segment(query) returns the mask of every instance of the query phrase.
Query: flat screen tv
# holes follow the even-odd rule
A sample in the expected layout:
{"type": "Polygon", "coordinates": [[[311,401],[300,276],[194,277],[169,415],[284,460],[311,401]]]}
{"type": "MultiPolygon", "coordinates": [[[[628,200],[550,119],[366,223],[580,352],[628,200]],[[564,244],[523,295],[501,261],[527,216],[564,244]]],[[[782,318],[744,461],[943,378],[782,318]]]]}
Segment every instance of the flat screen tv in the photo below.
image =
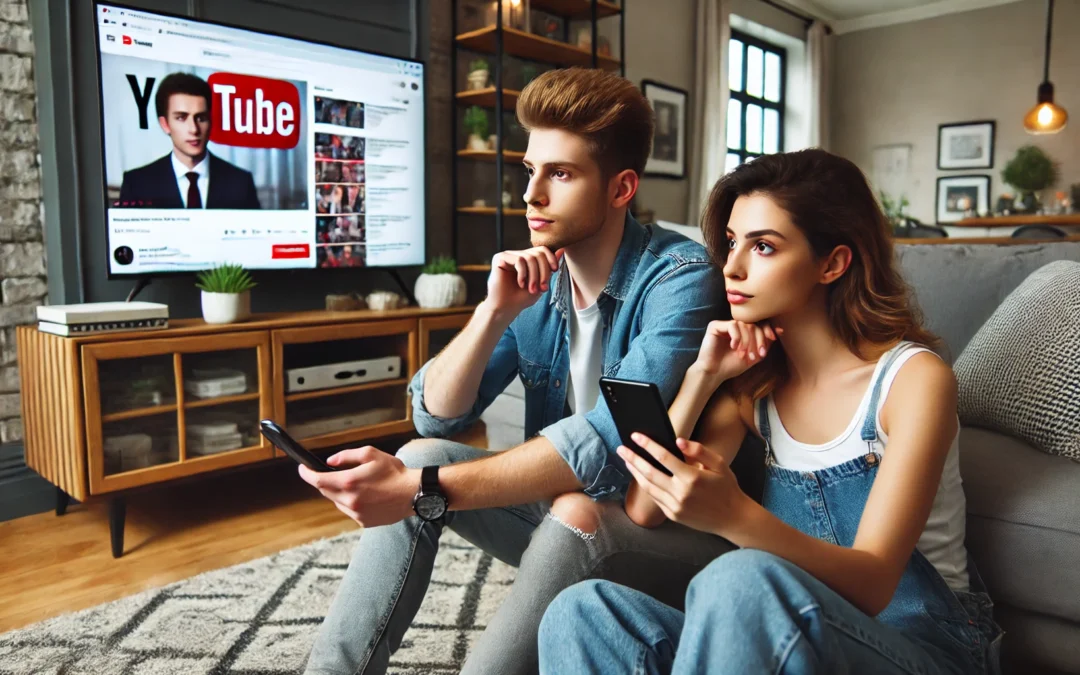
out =
{"type": "Polygon", "coordinates": [[[227,261],[252,269],[314,268],[415,265],[424,263],[425,208],[424,71],[420,62],[110,4],[95,2],[109,277],[199,271],[227,261]]]}

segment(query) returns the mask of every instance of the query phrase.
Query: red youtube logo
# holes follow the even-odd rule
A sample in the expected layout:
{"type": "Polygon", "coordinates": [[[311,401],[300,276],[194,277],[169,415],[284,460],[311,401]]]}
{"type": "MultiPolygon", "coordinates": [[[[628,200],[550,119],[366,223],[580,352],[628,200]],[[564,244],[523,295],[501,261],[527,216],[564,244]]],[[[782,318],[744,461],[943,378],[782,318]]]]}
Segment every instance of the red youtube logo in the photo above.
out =
{"type": "Polygon", "coordinates": [[[244,147],[290,149],[296,146],[300,137],[300,97],[297,87],[288,81],[219,71],[207,78],[213,94],[211,140],[218,144],[244,147]]]}
{"type": "Polygon", "coordinates": [[[125,45],[130,45],[132,44],[132,40],[130,36],[126,35],[122,36],[122,44],[125,45]]]}

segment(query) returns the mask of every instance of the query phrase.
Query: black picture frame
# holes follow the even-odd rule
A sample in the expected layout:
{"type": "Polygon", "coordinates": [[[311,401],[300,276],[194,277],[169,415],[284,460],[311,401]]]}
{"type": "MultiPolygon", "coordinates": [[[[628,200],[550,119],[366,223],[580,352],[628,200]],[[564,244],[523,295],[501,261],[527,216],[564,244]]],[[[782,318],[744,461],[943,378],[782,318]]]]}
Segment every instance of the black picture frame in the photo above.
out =
{"type": "Polygon", "coordinates": [[[991,176],[988,174],[969,174],[967,175],[959,175],[939,176],[936,181],[935,208],[935,221],[939,224],[946,224],[954,223],[966,217],[963,211],[950,210],[947,203],[942,204],[943,190],[951,187],[968,191],[974,187],[976,203],[974,207],[976,214],[990,214],[991,176]]]}
{"type": "Polygon", "coordinates": [[[976,120],[972,121],[941,124],[938,128],[937,165],[938,170],[957,170],[992,169],[994,164],[994,154],[996,138],[996,120],[976,120]],[[956,151],[955,136],[962,134],[965,130],[972,139],[966,143],[968,152],[972,146],[982,150],[977,157],[969,158],[952,156],[948,154],[950,150],[956,151]]]}
{"type": "Polygon", "coordinates": [[[680,180],[685,179],[687,175],[688,95],[686,90],[652,80],[644,79],[641,86],[642,92],[652,107],[656,118],[656,125],[653,144],[644,172],[645,176],[680,180]]]}

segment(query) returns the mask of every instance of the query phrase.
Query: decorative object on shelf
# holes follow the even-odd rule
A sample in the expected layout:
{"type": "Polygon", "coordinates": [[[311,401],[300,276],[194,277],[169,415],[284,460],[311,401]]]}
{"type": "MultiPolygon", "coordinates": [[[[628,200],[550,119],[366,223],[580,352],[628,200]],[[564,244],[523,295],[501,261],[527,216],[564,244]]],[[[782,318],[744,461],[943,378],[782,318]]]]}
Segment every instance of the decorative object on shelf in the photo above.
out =
{"type": "Polygon", "coordinates": [[[473,199],[472,206],[475,208],[486,208],[487,204],[486,199],[483,198],[473,199]]]}
{"type": "Polygon", "coordinates": [[[496,134],[489,134],[487,141],[487,149],[494,151],[497,147],[498,137],[496,134]]]}
{"type": "Polygon", "coordinates": [[[504,208],[510,208],[513,198],[512,196],[513,190],[512,182],[510,178],[509,174],[504,174],[503,180],[502,195],[501,193],[502,204],[504,208]]]}
{"type": "Polygon", "coordinates": [[[245,372],[235,369],[224,368],[218,369],[196,368],[184,377],[184,388],[185,392],[195,397],[204,399],[243,394],[248,390],[248,380],[245,372]]]}
{"type": "Polygon", "coordinates": [[[542,12],[533,12],[531,24],[533,33],[542,37],[553,40],[564,41],[564,18],[542,12]]]}
{"type": "Polygon", "coordinates": [[[972,169],[987,169],[993,167],[993,159],[996,124],[993,120],[975,121],[939,125],[938,138],[938,153],[937,168],[941,170],[972,169]]]}
{"type": "Polygon", "coordinates": [[[1007,163],[1002,172],[1002,178],[1008,184],[1016,188],[1021,194],[1022,213],[1035,213],[1038,208],[1037,193],[1055,185],[1059,177],[1059,167],[1039,146],[1028,145],[1019,148],[1015,156],[1007,163]]]}
{"type": "Polygon", "coordinates": [[[208,324],[226,324],[241,321],[250,317],[250,291],[256,284],[251,278],[249,273],[239,265],[226,263],[210,270],[199,272],[196,285],[201,291],[201,302],[203,318],[208,324]]]}
{"type": "Polygon", "coordinates": [[[959,221],[973,213],[984,214],[989,211],[990,175],[940,176],[937,180],[936,217],[938,223],[947,223],[959,221]]]}
{"type": "Polygon", "coordinates": [[[1054,0],[1047,0],[1047,10],[1044,61],[1044,78],[1037,91],[1037,104],[1026,115],[1023,122],[1027,132],[1034,134],[1049,134],[1056,133],[1065,128],[1068,118],[1066,110],[1054,102],[1054,86],[1049,80],[1049,70],[1051,34],[1054,0]]]}
{"type": "Polygon", "coordinates": [[[686,91],[650,80],[642,80],[642,90],[653,109],[656,118],[653,146],[645,168],[645,175],[682,179],[686,174],[686,161],[687,105],[688,95],[686,91]]]}
{"type": "Polygon", "coordinates": [[[604,36],[598,36],[597,53],[600,56],[610,57],[612,53],[610,40],[604,36]]]}
{"type": "Polygon", "coordinates": [[[414,293],[420,307],[427,309],[441,309],[465,304],[466,296],[466,286],[464,278],[457,274],[457,265],[453,258],[445,257],[437,257],[432,262],[425,266],[415,285],[414,293]]]}
{"type": "Polygon", "coordinates": [[[469,72],[467,78],[467,90],[479,90],[487,87],[489,80],[489,65],[487,61],[483,59],[474,59],[469,66],[469,72]]]}
{"type": "Polygon", "coordinates": [[[1011,215],[1014,207],[1014,203],[1015,199],[1013,195],[1008,193],[1003,193],[998,199],[994,210],[994,214],[1000,216],[1006,216],[1011,215]]]}
{"type": "Polygon", "coordinates": [[[1071,184],[1070,191],[1070,199],[1072,211],[1074,213],[1080,213],[1080,183],[1071,184]]]}
{"type": "Polygon", "coordinates": [[[376,311],[386,311],[401,308],[407,306],[407,300],[400,295],[391,291],[377,290],[366,296],[366,301],[369,309],[376,311]]]}
{"type": "Polygon", "coordinates": [[[910,204],[909,200],[902,194],[898,200],[894,200],[883,190],[879,192],[879,197],[884,214],[895,234],[898,228],[903,228],[907,226],[908,218],[904,211],[910,204]]]}
{"type": "Polygon", "coordinates": [[[365,309],[367,305],[363,297],[355,293],[347,294],[327,294],[325,298],[325,309],[328,311],[355,311],[365,309]]]}
{"type": "Polygon", "coordinates": [[[489,121],[487,111],[478,106],[471,106],[466,111],[464,117],[464,125],[468,135],[468,149],[476,151],[488,151],[488,139],[489,121]]]}

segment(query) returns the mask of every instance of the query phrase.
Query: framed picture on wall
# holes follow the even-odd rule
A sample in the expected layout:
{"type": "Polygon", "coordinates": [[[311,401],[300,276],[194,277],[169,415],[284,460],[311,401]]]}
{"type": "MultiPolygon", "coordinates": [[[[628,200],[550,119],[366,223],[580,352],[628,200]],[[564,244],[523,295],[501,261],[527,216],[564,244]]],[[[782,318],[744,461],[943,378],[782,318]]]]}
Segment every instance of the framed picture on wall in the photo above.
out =
{"type": "Polygon", "coordinates": [[[645,175],[682,179],[686,177],[686,166],[687,106],[688,96],[687,91],[649,80],[642,80],[642,91],[652,107],[655,115],[655,130],[652,150],[645,168],[645,175]]]}
{"type": "Polygon", "coordinates": [[[990,175],[940,176],[937,180],[936,219],[938,223],[952,223],[973,215],[989,213],[990,175]]]}
{"type": "Polygon", "coordinates": [[[968,169],[988,169],[993,167],[993,159],[996,123],[992,120],[977,121],[939,125],[937,168],[941,170],[968,169]]]}

